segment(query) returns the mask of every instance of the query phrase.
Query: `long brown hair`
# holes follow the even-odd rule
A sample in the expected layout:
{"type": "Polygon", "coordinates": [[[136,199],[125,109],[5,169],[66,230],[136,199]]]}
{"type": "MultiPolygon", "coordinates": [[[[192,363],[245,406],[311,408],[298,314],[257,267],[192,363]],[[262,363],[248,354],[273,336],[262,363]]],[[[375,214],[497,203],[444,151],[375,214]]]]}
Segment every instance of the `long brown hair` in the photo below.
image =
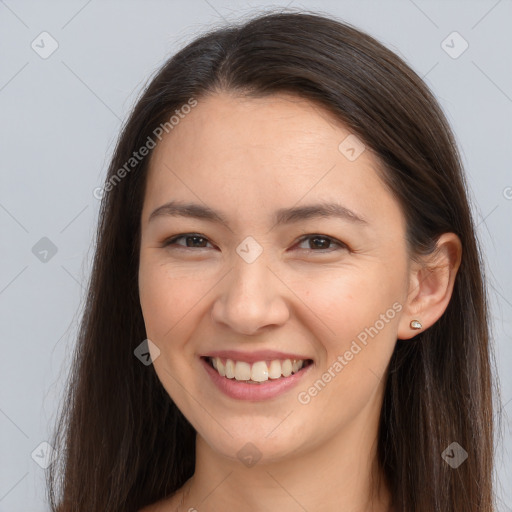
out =
{"type": "Polygon", "coordinates": [[[269,13],[201,35],[166,62],[146,87],[123,128],[110,165],[101,206],[95,257],[66,397],[62,405],[52,444],[61,456],[48,470],[48,493],[52,512],[134,512],[176,491],[194,473],[195,431],[163,389],[152,366],[142,365],[133,352],[146,337],[138,294],[140,219],[149,157],[141,160],[120,176],[119,172],[137,150],[148,143],[176,110],[211,93],[229,91],[256,97],[287,91],[315,102],[336,115],[379,159],[385,181],[401,206],[407,222],[407,240],[412,255],[430,254],[440,233],[455,232],[462,242],[463,254],[450,303],[439,321],[410,341],[398,341],[390,362],[378,436],[378,459],[390,486],[395,510],[402,512],[490,512],[495,508],[492,479],[493,463],[493,362],[483,264],[468,200],[468,190],[454,137],[439,104],[422,80],[397,55],[369,36],[350,25],[310,12],[269,13]],[[442,459],[442,453],[454,441],[468,452],[468,459],[455,469],[442,459]]]}

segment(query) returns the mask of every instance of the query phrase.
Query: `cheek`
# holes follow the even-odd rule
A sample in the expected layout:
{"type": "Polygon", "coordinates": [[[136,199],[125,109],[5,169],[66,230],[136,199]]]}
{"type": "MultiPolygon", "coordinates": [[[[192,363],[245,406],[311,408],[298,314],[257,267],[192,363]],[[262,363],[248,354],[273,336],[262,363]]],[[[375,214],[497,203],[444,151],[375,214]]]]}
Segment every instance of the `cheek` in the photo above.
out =
{"type": "Polygon", "coordinates": [[[302,388],[304,400],[311,399],[314,407],[324,411],[325,419],[335,424],[356,415],[362,406],[368,402],[379,386],[385,370],[395,347],[399,313],[401,305],[397,300],[400,296],[398,287],[395,283],[400,281],[388,273],[384,273],[378,268],[372,269],[368,267],[363,271],[354,267],[344,272],[333,272],[327,277],[315,280],[304,294],[306,305],[320,317],[319,328],[314,330],[314,334],[323,353],[319,365],[320,383],[317,376],[302,388]],[[344,404],[341,409],[332,407],[333,403],[344,404]]]}
{"type": "MultiPolygon", "coordinates": [[[[396,315],[393,305],[400,296],[399,287],[394,284],[396,280],[388,273],[383,273],[379,268],[370,266],[358,268],[354,267],[339,269],[327,269],[323,272],[300,281],[296,280],[289,286],[297,291],[297,295],[302,298],[304,312],[310,311],[309,315],[313,321],[320,321],[317,335],[321,336],[320,342],[327,348],[341,349],[366,328],[371,326],[378,322],[381,314],[385,314],[389,309],[385,331],[396,315]]],[[[378,327],[382,327],[379,321],[378,327]]]]}
{"type": "Polygon", "coordinates": [[[198,301],[204,293],[204,282],[188,273],[182,273],[160,263],[152,263],[142,258],[139,270],[139,292],[141,307],[148,337],[163,342],[176,332],[176,326],[181,324],[189,315],[193,315],[194,307],[198,305],[198,301]]]}
{"type": "Polygon", "coordinates": [[[305,411],[321,411],[322,419],[326,429],[338,427],[358,415],[363,408],[373,407],[377,389],[382,385],[384,373],[396,343],[396,335],[400,306],[396,299],[398,292],[390,277],[379,282],[373,280],[367,273],[363,275],[355,272],[352,277],[344,276],[324,283],[321,279],[307,294],[307,305],[316,312],[322,321],[320,328],[314,332],[323,351],[323,357],[319,364],[319,371],[310,381],[301,386],[299,400],[305,411]]]}
{"type": "Polygon", "coordinates": [[[337,290],[327,294],[324,288],[324,298],[318,297],[324,313],[323,318],[333,332],[332,336],[322,339],[327,352],[327,367],[331,366],[341,355],[346,362],[343,371],[348,382],[356,385],[363,367],[367,372],[370,367],[377,373],[384,369],[390,357],[396,342],[399,314],[403,305],[399,302],[400,290],[391,275],[380,274],[380,278],[376,279],[371,272],[332,282],[332,286],[337,290]]]}

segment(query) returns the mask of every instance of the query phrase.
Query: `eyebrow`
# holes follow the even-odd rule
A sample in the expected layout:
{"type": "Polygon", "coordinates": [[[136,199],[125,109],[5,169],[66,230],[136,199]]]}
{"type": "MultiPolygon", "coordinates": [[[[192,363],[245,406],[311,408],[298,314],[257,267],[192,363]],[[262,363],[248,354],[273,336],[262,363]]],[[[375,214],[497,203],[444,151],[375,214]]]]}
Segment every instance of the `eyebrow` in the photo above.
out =
{"type": "MultiPolygon", "coordinates": [[[[297,207],[283,208],[276,211],[274,217],[274,225],[282,225],[289,224],[316,218],[337,218],[362,225],[368,225],[368,221],[348,208],[336,203],[325,203],[319,203],[297,207]]],[[[205,220],[218,223],[226,226],[229,230],[229,223],[225,215],[221,212],[214,210],[207,206],[189,202],[171,201],[153,210],[149,217],[148,222],[160,216],[170,216],[185,217],[205,220]]]]}

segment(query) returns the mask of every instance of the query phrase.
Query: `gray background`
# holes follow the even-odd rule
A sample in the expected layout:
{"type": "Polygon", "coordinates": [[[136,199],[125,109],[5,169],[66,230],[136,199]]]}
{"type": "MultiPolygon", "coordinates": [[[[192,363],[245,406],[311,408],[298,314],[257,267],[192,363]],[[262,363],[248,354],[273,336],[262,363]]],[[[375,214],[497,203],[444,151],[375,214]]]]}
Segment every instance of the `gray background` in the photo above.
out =
{"type": "Polygon", "coordinates": [[[102,2],[98,0],[29,2],[0,0],[0,110],[1,172],[0,205],[1,243],[0,298],[2,350],[0,360],[0,512],[45,511],[44,471],[31,456],[44,458],[44,445],[54,420],[68,370],[92,255],[92,244],[99,204],[92,191],[101,185],[120,126],[148,77],[172,54],[204,29],[269,7],[286,6],[315,10],[345,20],[370,33],[404,58],[426,81],[438,98],[457,136],[469,180],[474,213],[485,254],[504,415],[496,475],[499,487],[500,511],[512,511],[512,346],[511,339],[512,287],[510,226],[512,218],[511,128],[512,102],[512,4],[510,0],[493,1],[292,1],[272,3],[217,0],[102,2]],[[458,54],[464,42],[451,35],[443,50],[442,42],[456,30],[470,46],[456,59],[445,51],[447,43],[458,54]],[[45,60],[31,48],[33,40],[41,53],[52,48],[45,30],[58,44],[58,49],[45,60]],[[58,251],[45,253],[48,241],[38,242],[46,236],[58,251]]]}

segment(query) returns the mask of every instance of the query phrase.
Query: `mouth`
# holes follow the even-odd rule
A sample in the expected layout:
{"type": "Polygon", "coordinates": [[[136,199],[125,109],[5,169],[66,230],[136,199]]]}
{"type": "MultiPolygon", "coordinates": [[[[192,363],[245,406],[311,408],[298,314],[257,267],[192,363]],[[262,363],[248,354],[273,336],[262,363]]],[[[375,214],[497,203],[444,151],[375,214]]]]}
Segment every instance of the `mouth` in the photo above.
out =
{"type": "Polygon", "coordinates": [[[207,363],[220,377],[249,384],[260,385],[267,383],[269,381],[281,381],[286,379],[295,374],[302,372],[313,363],[313,359],[278,359],[257,361],[250,363],[243,361],[237,361],[227,358],[204,356],[200,358],[207,363]]]}

